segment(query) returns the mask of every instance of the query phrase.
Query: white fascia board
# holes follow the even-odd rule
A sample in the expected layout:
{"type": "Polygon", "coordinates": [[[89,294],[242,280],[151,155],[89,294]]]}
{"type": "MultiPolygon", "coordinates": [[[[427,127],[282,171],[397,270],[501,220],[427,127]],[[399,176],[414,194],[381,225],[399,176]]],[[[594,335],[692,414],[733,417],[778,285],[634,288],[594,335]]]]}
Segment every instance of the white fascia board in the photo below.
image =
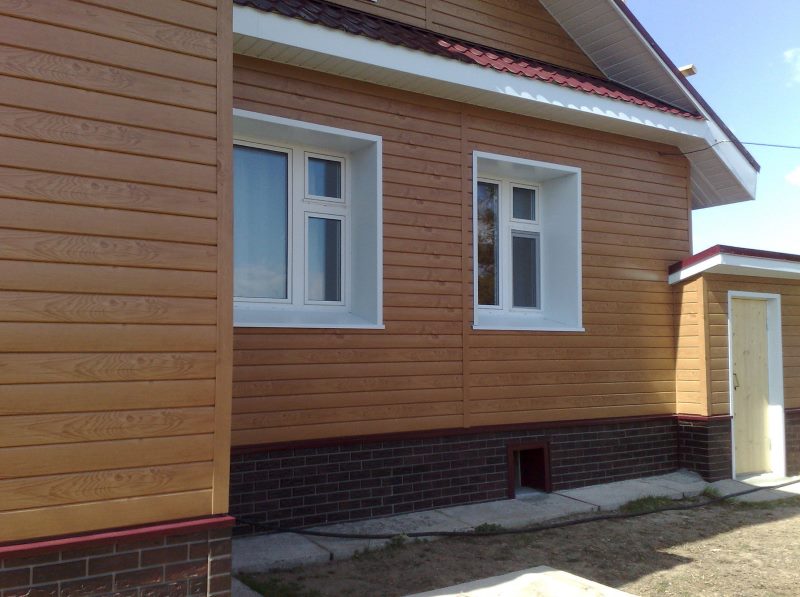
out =
{"type": "Polygon", "coordinates": [[[800,278],[800,262],[782,260],[748,256],[726,254],[722,253],[710,257],[702,261],[680,270],[669,275],[669,284],[674,284],[689,278],[700,273],[713,273],[735,275],[743,275],[761,277],[794,278],[800,278]]]}
{"type": "Polygon", "coordinates": [[[673,273],[669,274],[668,283],[672,285],[682,281],[700,273],[704,272],[721,263],[723,255],[717,254],[697,263],[673,273]]]}
{"type": "MultiPolygon", "coordinates": [[[[684,152],[708,149],[715,157],[709,174],[729,171],[733,176],[731,182],[738,187],[735,200],[754,198],[756,173],[737,149],[727,142],[714,146],[716,142],[727,138],[713,121],[688,118],[550,83],[414,50],[244,6],[234,5],[233,30],[236,35],[314,54],[328,56],[346,65],[367,66],[390,80],[394,77],[401,88],[400,77],[415,79],[414,91],[458,101],[467,94],[478,105],[547,119],[568,124],[674,145],[684,152]]],[[[696,207],[728,203],[723,196],[697,198],[696,207]]],[[[701,174],[710,166],[696,158],[691,168],[701,174]]]]}

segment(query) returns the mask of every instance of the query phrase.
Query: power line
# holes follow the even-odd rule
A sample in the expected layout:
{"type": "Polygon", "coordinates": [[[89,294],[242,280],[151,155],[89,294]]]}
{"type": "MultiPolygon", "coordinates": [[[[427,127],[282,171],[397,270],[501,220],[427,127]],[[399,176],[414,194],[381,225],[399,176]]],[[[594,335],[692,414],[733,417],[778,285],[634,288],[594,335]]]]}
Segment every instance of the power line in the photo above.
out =
{"type": "MultiPolygon", "coordinates": [[[[686,152],[668,153],[659,152],[659,155],[664,156],[684,156],[704,151],[706,151],[723,143],[731,143],[732,141],[726,139],[724,140],[720,140],[707,147],[696,150],[686,152]]],[[[800,150],[800,146],[792,145],[777,144],[756,142],[740,142],[740,144],[745,145],[766,147],[775,148],[800,150]]]]}

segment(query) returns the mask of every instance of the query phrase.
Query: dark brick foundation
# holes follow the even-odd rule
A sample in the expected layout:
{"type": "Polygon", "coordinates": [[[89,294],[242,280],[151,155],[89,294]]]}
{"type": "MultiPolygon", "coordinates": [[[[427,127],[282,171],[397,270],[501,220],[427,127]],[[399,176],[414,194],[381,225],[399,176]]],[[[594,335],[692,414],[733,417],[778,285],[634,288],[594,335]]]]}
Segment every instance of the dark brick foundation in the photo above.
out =
{"type": "Polygon", "coordinates": [[[785,423],[786,431],[787,465],[787,475],[791,476],[796,475],[800,475],[800,410],[786,411],[785,423]]]}
{"type": "Polygon", "coordinates": [[[78,543],[53,551],[31,555],[7,557],[0,560],[0,594],[4,597],[73,597],[93,595],[113,595],[117,597],[176,597],[194,595],[229,596],[231,588],[231,532],[229,528],[208,530],[187,535],[166,535],[120,540],[94,545],[82,545],[78,543]]]}
{"type": "MultiPolygon", "coordinates": [[[[468,432],[411,439],[341,442],[323,446],[239,452],[232,456],[231,487],[231,515],[252,518],[273,528],[305,526],[360,519],[508,497],[508,476],[507,447],[509,443],[549,442],[552,488],[557,490],[668,472],[679,467],[677,426],[673,417],[656,419],[501,431],[468,432]]],[[[236,532],[249,532],[249,528],[240,526],[236,532]]]]}
{"type": "Polygon", "coordinates": [[[730,419],[726,417],[704,419],[678,419],[678,448],[680,459],[680,466],[698,473],[706,480],[711,482],[732,477],[732,453],[730,419]]]}

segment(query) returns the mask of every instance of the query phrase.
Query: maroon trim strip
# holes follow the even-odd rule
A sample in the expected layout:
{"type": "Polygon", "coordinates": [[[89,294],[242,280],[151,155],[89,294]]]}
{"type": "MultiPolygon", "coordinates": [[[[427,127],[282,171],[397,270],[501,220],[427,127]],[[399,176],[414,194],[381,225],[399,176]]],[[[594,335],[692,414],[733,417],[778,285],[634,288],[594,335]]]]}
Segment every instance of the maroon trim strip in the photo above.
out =
{"type": "Polygon", "coordinates": [[[42,553],[72,548],[84,547],[121,541],[131,541],[144,539],[152,537],[180,534],[188,534],[211,529],[232,527],[235,523],[235,519],[228,515],[218,515],[212,517],[166,522],[153,525],[130,527],[78,535],[64,536],[30,542],[0,545],[0,560],[11,557],[25,557],[42,553]]]}
{"type": "Polygon", "coordinates": [[[731,420],[733,416],[729,415],[698,415],[678,414],[674,416],[678,422],[708,422],[718,420],[731,420]]]}
{"type": "Polygon", "coordinates": [[[508,431],[530,429],[548,429],[575,426],[586,426],[653,421],[674,419],[674,413],[665,415],[652,415],[595,419],[588,419],[542,422],[535,422],[462,428],[452,428],[418,431],[314,439],[264,444],[251,444],[231,447],[233,455],[290,449],[318,448],[336,445],[367,442],[424,439],[428,438],[500,431],[508,431]]]}
{"type": "Polygon", "coordinates": [[[758,258],[792,262],[800,262],[800,255],[787,253],[723,245],[715,245],[703,251],[671,265],[668,270],[669,274],[677,273],[682,270],[697,264],[705,260],[718,255],[727,255],[758,258]]]}
{"type": "Polygon", "coordinates": [[[673,72],[681,83],[694,98],[708,113],[711,118],[723,131],[756,171],[760,172],[761,167],[756,160],[703,98],[661,48],[627,6],[624,0],[614,0],[616,5],[643,37],[669,69],[673,72]]]}

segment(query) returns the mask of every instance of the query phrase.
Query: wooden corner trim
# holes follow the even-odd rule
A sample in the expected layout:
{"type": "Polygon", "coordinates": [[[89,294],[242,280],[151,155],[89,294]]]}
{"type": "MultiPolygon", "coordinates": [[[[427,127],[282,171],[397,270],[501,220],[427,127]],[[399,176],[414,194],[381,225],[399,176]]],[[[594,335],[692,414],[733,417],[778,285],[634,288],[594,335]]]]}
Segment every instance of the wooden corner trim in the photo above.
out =
{"type": "Polygon", "coordinates": [[[232,527],[235,523],[235,519],[228,515],[220,515],[204,518],[166,522],[158,524],[124,528],[84,534],[52,538],[22,543],[0,545],[0,559],[26,557],[59,550],[73,548],[82,548],[121,541],[136,541],[152,537],[181,534],[189,534],[207,530],[232,527]]]}

